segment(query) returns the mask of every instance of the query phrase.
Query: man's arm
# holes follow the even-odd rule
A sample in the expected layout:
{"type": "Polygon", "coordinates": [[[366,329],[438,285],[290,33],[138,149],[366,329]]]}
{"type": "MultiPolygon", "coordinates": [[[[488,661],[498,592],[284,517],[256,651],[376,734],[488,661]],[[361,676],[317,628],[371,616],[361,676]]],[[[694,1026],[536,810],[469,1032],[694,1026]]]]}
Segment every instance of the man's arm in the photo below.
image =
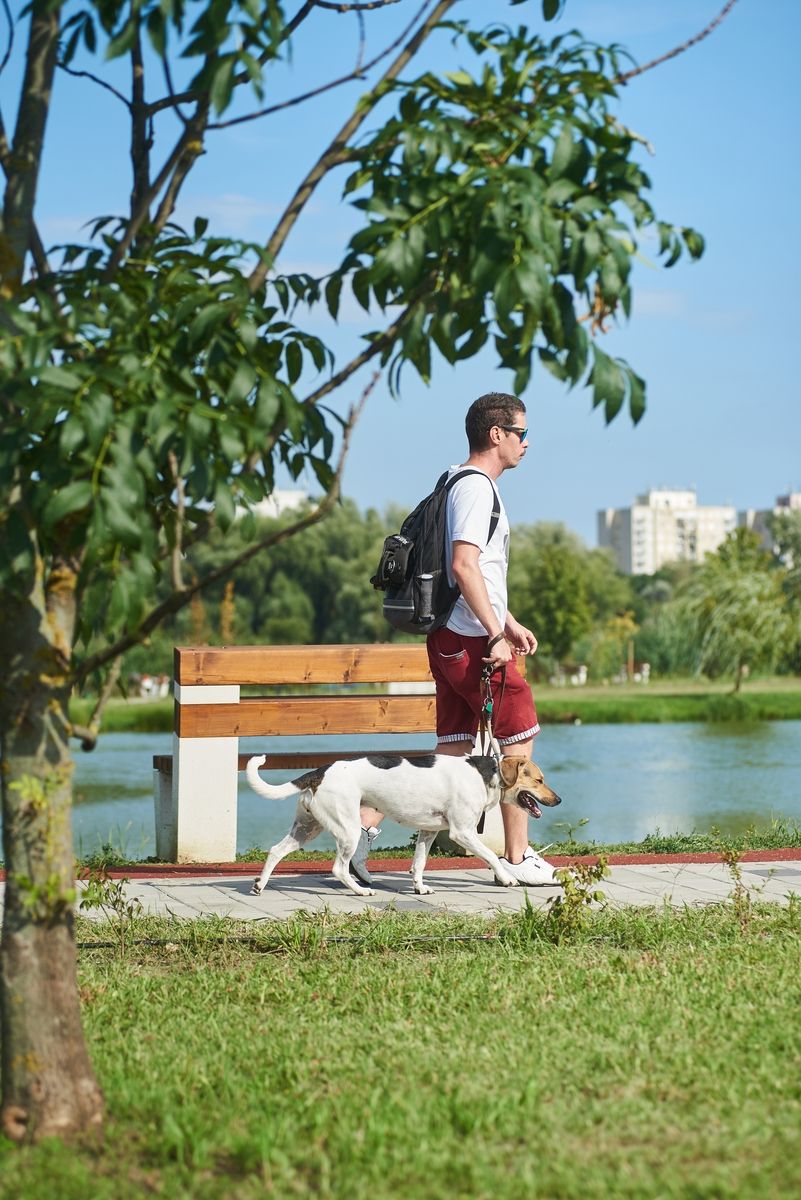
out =
{"type": "MultiPolygon", "coordinates": [[[[467,604],[486,630],[490,641],[499,633],[506,637],[506,631],[502,629],[490,601],[483,575],[479,567],[480,548],[472,543],[463,541],[454,541],[453,546],[452,569],[454,577],[467,604]]],[[[513,660],[513,649],[502,637],[492,648],[487,657],[491,661],[501,663],[513,660]]]]}

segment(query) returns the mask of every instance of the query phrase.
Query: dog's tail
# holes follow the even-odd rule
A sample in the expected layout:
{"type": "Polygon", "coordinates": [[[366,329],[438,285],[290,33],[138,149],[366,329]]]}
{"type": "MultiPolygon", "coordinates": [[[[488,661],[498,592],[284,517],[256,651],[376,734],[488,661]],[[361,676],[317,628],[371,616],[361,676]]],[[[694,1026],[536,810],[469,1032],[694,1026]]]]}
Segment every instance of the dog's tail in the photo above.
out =
{"type": "Polygon", "coordinates": [[[262,780],[257,769],[267,761],[265,755],[251,757],[246,766],[246,774],[248,781],[255,792],[268,799],[278,800],[298,794],[298,788],[294,783],[290,782],[278,785],[271,785],[262,780]]]}

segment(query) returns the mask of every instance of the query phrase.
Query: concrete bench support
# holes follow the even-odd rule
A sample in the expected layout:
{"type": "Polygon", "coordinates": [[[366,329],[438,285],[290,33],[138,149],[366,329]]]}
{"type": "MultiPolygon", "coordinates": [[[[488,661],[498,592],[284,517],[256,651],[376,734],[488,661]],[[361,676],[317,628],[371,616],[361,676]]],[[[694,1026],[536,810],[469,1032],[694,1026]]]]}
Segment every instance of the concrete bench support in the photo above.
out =
{"type": "MultiPolygon", "coordinates": [[[[233,861],[236,853],[238,765],[238,737],[181,737],[173,733],[173,773],[168,787],[162,775],[156,790],[156,854],[162,860],[178,862],[200,862],[233,861]]],[[[240,689],[238,685],[188,686],[175,683],[176,723],[180,725],[179,706],[239,703],[240,689]]]]}

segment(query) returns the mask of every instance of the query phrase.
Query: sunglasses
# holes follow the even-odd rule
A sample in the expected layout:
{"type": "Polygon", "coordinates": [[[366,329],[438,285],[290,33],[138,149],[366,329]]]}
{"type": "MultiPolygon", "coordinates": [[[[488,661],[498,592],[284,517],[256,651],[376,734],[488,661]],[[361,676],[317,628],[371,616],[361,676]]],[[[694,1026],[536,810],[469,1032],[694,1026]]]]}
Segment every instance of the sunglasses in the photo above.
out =
{"type": "Polygon", "coordinates": [[[527,438],[529,432],[528,427],[521,428],[510,425],[499,425],[500,428],[508,432],[515,433],[518,437],[521,443],[527,438]]]}

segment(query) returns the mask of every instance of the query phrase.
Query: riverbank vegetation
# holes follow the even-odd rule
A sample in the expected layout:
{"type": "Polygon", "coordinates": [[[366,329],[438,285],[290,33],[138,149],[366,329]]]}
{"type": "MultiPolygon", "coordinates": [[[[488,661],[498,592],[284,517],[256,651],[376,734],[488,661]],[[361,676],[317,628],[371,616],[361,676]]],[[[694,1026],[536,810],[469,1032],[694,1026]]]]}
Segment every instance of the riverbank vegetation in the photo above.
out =
{"type": "MultiPolygon", "coordinates": [[[[801,681],[795,677],[772,677],[749,683],[746,691],[731,696],[727,683],[686,679],[663,681],[647,685],[622,685],[591,687],[560,687],[542,683],[533,685],[541,724],[566,723],[618,723],[686,721],[741,721],[801,719],[801,681]]],[[[102,732],[172,732],[174,718],[172,698],[155,700],[111,700],[103,712],[102,732]]],[[[92,698],[72,700],[70,708],[71,718],[80,725],[94,706],[92,698]]]]}
{"type": "MultiPolygon", "coordinates": [[[[801,670],[801,565],[801,527],[801,511],[774,518],[772,551],[763,547],[755,534],[739,528],[703,565],[673,564],[650,576],[626,576],[617,570],[609,552],[585,547],[579,538],[560,524],[541,523],[513,529],[509,584],[510,608],[539,635],[539,652],[530,662],[530,675],[540,688],[551,680],[571,695],[587,692],[582,685],[697,678],[735,690],[760,673],[797,677],[801,670]]],[[[346,500],[323,522],[272,548],[269,558],[248,561],[231,578],[208,591],[126,656],[123,674],[136,690],[142,676],[170,675],[174,644],[270,644],[359,643],[391,640],[393,632],[381,615],[381,596],[369,585],[385,535],[399,526],[404,514],[397,510],[360,512],[354,503],[346,500]]],[[[253,531],[236,521],[225,534],[217,531],[187,552],[188,569],[202,576],[214,572],[223,560],[245,546],[253,531]]],[[[286,518],[257,522],[259,537],[278,531],[286,518]]],[[[587,709],[582,720],[627,718],[591,716],[587,709]]],[[[685,715],[636,719],[696,719],[685,715]]]]}
{"type": "Polygon", "coordinates": [[[104,1140],[67,1148],[57,1139],[20,1149],[0,1140],[3,1193],[30,1200],[57,1186],[60,1200],[128,1200],[146,1194],[193,1196],[194,1200],[316,1194],[334,1199],[364,1193],[383,1200],[405,1193],[422,1200],[491,1195],[499,1200],[538,1195],[580,1200],[693,1196],[788,1200],[801,1191],[799,1053],[801,908],[736,901],[700,909],[592,911],[577,926],[533,908],[491,920],[401,913],[297,916],[285,922],[134,920],[122,944],[113,926],[78,921],[80,994],[87,1039],[110,1113],[104,1140]],[[514,1064],[505,1061],[504,1046],[514,1046],[514,1064]]]}

